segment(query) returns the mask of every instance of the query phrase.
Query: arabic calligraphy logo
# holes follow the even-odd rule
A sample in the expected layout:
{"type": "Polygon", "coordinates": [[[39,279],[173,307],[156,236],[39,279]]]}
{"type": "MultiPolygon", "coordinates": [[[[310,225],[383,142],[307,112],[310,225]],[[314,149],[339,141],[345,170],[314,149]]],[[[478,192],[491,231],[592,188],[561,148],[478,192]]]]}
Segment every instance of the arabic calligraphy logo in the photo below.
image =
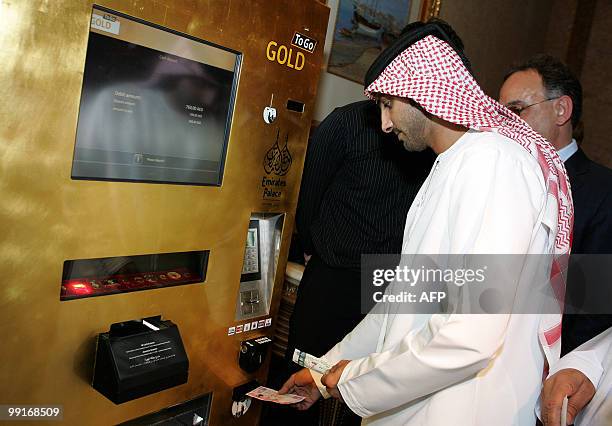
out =
{"type": "Polygon", "coordinates": [[[264,169],[268,174],[274,174],[279,176],[283,176],[287,174],[292,164],[292,158],[288,148],[288,133],[285,138],[285,144],[282,150],[279,146],[280,129],[278,129],[274,145],[267,151],[263,161],[264,169]]]}

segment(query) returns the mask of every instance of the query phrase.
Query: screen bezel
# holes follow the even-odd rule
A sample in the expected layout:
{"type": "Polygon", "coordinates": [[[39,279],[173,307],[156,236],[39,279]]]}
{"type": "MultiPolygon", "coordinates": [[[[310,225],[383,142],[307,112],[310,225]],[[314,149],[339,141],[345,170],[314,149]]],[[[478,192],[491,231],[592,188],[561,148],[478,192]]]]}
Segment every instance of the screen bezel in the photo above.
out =
{"type": "Polygon", "coordinates": [[[79,110],[77,116],[77,127],[75,133],[75,140],[72,160],[71,163],[71,179],[76,180],[141,183],[166,184],[198,186],[214,186],[221,187],[225,171],[225,166],[235,106],[235,102],[239,83],[243,56],[242,52],[185,33],[114,10],[100,5],[94,4],[89,17],[90,22],[87,40],[87,45],[89,45],[89,39],[91,32],[91,20],[95,11],[110,13],[135,22],[144,25],[181,37],[219,49],[234,54],[236,59],[233,71],[234,75],[229,101],[228,113],[226,119],[224,132],[224,138],[221,155],[219,159],[220,165],[217,182],[208,183],[194,182],[172,180],[168,181],[164,180],[135,179],[104,177],[73,176],[74,164],[77,147],[77,140],[79,120],[81,112],[81,104],[84,96],[85,72],[84,67],[79,104],[79,110]]]}

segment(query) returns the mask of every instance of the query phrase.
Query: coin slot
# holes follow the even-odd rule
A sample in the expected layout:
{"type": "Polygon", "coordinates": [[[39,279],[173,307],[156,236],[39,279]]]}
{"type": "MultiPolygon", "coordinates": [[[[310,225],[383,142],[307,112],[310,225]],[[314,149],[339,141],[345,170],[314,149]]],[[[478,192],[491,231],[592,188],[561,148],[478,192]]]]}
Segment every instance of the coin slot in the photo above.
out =
{"type": "Polygon", "coordinates": [[[293,100],[289,99],[287,102],[287,109],[301,114],[302,113],[304,112],[304,102],[296,101],[298,100],[293,100]]]}

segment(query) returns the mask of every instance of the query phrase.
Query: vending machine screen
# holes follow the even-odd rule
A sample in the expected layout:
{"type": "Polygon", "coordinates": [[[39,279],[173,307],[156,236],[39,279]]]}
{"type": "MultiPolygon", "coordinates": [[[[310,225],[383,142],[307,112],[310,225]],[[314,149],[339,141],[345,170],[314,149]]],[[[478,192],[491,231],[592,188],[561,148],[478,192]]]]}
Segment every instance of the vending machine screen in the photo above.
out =
{"type": "Polygon", "coordinates": [[[237,52],[96,6],[93,10],[87,50],[72,171],[72,179],[139,181],[203,185],[221,185],[224,161],[240,64],[241,55],[237,52]]]}

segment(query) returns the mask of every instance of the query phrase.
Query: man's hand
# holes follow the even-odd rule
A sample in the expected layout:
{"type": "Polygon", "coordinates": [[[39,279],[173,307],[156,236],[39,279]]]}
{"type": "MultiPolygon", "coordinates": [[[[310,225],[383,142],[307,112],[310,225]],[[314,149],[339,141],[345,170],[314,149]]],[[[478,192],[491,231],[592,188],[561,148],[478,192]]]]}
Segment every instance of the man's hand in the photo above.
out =
{"type": "Polygon", "coordinates": [[[279,394],[291,393],[306,397],[303,401],[291,405],[299,410],[305,410],[311,407],[321,396],[321,395],[308,369],[304,368],[290,377],[279,391],[279,394]]]}
{"type": "Polygon", "coordinates": [[[338,382],[346,365],[351,361],[348,360],[342,360],[337,363],[321,378],[322,384],[326,386],[326,388],[330,395],[342,402],[344,402],[340,393],[337,387],[338,382]]]}
{"type": "Polygon", "coordinates": [[[568,398],[568,411],[567,420],[568,424],[573,424],[576,416],[592,398],[595,393],[595,387],[583,373],[575,369],[563,369],[547,379],[544,384],[541,395],[542,419],[545,426],[559,426],[563,399],[566,395],[568,398]]]}

